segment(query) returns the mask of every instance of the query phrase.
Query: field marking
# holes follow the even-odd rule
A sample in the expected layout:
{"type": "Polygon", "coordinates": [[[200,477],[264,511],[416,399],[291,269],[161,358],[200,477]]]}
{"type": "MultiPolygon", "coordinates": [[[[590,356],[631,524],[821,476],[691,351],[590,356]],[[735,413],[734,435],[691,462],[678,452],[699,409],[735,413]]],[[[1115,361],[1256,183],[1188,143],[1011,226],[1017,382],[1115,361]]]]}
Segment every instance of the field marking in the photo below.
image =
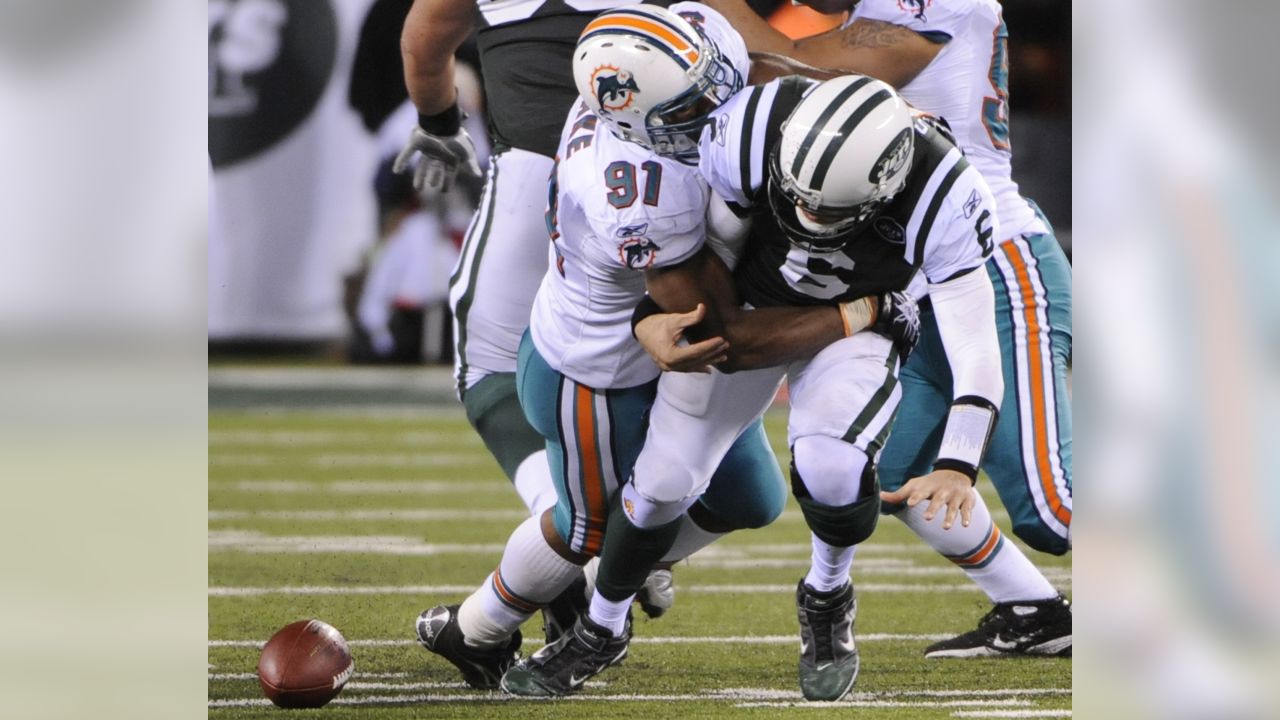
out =
{"type": "Polygon", "coordinates": [[[364,536],[272,536],[252,531],[209,531],[208,536],[208,552],[237,551],[255,553],[303,554],[367,553],[393,555],[428,556],[447,554],[502,554],[506,544],[428,543],[417,537],[376,535],[364,536]]]}
{"type": "Polygon", "coordinates": [[[212,430],[207,433],[209,447],[232,445],[265,446],[283,448],[345,445],[354,445],[365,447],[380,443],[395,445],[446,447],[465,445],[480,449],[484,447],[478,435],[469,428],[465,430],[447,431],[409,431],[382,433],[359,431],[338,431],[326,429],[295,430],[212,430]]]}
{"type": "Polygon", "coordinates": [[[254,511],[238,510],[208,511],[208,521],[255,520],[294,521],[407,521],[494,520],[520,521],[530,516],[528,511],[521,509],[434,509],[421,509],[353,510],[347,511],[325,510],[275,511],[254,511]]]}
{"type": "MultiPolygon", "coordinates": [[[[475,590],[475,585],[405,585],[401,586],[305,586],[249,587],[212,586],[207,589],[209,597],[257,597],[271,595],[422,595],[427,596],[460,593],[469,593],[475,590]]],[[[707,594],[794,594],[796,586],[785,584],[676,585],[676,593],[707,594]]],[[[970,583],[956,584],[919,584],[857,583],[858,591],[878,593],[927,592],[979,592],[977,586],[970,583]]]]}
{"type": "Polygon", "coordinates": [[[331,494],[358,495],[393,494],[397,495],[416,494],[436,495],[447,494],[511,493],[510,482],[496,480],[454,481],[389,481],[373,479],[364,480],[320,481],[281,478],[260,480],[209,481],[209,491],[226,492],[248,492],[262,494],[331,494]]]}
{"type": "MultiPolygon", "coordinates": [[[[988,708],[985,712],[1000,712],[999,708],[1031,708],[1030,701],[1015,699],[953,699],[929,701],[871,700],[850,699],[832,702],[753,702],[750,695],[740,698],[721,691],[712,693],[682,694],[579,694],[556,698],[522,698],[497,692],[477,693],[397,695],[341,696],[332,701],[332,705],[408,704],[428,703],[485,702],[667,702],[743,701],[735,703],[735,707],[789,707],[821,709],[834,708],[951,708],[977,707],[988,708]]],[[[208,708],[259,707],[270,707],[270,702],[264,698],[247,699],[217,699],[208,701],[208,708]]]]}
{"type": "Polygon", "coordinates": [[[951,713],[951,717],[1071,717],[1071,710],[958,710],[951,713]]]}
{"type": "Polygon", "coordinates": [[[488,455],[477,453],[340,453],[322,454],[301,458],[265,453],[216,453],[209,456],[208,462],[210,466],[240,466],[261,467],[284,464],[295,466],[303,463],[313,467],[427,467],[431,468],[486,465],[493,462],[488,455]]]}
{"type": "MultiPolygon", "coordinates": [[[[763,635],[759,636],[658,636],[633,638],[631,643],[645,645],[730,644],[768,645],[777,644],[799,644],[799,635],[763,635]]],[[[868,633],[855,635],[858,641],[872,642],[891,641],[927,642],[950,638],[950,634],[911,634],[868,633]]],[[[348,639],[348,645],[354,647],[387,647],[418,646],[416,639],[348,639]]],[[[208,648],[262,648],[266,640],[208,640],[208,648]]],[[[527,638],[525,643],[532,646],[541,645],[542,641],[535,638],[527,638]]]]}

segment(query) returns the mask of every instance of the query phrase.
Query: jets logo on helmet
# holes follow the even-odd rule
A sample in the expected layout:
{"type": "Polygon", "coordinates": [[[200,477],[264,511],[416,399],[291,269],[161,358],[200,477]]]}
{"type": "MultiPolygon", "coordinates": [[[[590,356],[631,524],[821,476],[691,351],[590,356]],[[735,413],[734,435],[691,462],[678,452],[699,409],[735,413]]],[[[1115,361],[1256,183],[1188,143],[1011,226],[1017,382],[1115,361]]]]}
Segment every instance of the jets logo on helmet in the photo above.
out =
{"type": "Polygon", "coordinates": [[[633,93],[640,91],[631,73],[613,66],[606,65],[597,68],[592,76],[595,87],[596,98],[602,108],[609,110],[621,110],[630,105],[634,97],[633,93]]]}
{"type": "Polygon", "coordinates": [[[662,155],[693,164],[697,160],[697,140],[709,114],[742,87],[742,74],[723,58],[715,42],[680,15],[654,5],[633,5],[602,13],[585,27],[574,53],[573,72],[576,88],[594,113],[620,138],[643,145],[662,155]]]}

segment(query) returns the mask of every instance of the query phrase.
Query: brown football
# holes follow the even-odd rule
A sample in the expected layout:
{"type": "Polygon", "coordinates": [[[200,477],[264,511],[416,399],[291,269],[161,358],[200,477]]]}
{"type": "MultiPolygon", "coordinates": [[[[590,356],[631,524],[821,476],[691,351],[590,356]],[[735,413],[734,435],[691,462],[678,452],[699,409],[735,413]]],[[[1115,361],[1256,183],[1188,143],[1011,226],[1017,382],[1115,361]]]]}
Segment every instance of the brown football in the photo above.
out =
{"type": "Polygon", "coordinates": [[[264,647],[257,668],[258,679],[265,695],[276,705],[283,708],[317,708],[326,704],[339,693],[353,672],[354,665],[347,642],[336,628],[320,620],[310,619],[289,624],[274,634],[264,647]]]}

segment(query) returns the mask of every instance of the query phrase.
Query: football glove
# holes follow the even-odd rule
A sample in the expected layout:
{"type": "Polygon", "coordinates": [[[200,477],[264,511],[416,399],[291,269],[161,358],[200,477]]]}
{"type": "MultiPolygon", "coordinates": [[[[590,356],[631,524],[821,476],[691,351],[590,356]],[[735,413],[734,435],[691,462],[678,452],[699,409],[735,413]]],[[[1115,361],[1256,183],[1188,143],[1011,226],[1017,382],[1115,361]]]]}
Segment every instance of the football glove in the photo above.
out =
{"type": "Polygon", "coordinates": [[[890,339],[898,349],[901,363],[905,363],[918,342],[920,329],[920,321],[917,303],[912,296],[904,292],[892,291],[879,295],[879,308],[876,319],[869,329],[890,339]]]}
{"type": "Polygon", "coordinates": [[[415,155],[422,155],[417,161],[413,176],[414,187],[421,192],[428,186],[446,193],[459,172],[476,177],[481,174],[473,141],[461,123],[463,116],[456,104],[441,114],[430,116],[419,116],[419,126],[414,128],[405,146],[396,157],[393,166],[393,172],[404,173],[414,164],[415,155]]]}

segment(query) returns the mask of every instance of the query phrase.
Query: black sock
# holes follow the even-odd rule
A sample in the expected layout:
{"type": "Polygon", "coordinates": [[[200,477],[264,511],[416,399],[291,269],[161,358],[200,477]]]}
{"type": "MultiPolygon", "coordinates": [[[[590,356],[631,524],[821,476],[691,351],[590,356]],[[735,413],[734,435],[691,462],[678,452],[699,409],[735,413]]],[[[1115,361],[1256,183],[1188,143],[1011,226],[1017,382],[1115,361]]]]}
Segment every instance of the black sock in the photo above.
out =
{"type": "Polygon", "coordinates": [[[635,526],[621,507],[620,491],[615,494],[607,523],[596,588],[603,598],[615,602],[622,601],[640,590],[652,568],[672,548],[679,526],[679,519],[653,529],[642,529],[635,526]]]}

